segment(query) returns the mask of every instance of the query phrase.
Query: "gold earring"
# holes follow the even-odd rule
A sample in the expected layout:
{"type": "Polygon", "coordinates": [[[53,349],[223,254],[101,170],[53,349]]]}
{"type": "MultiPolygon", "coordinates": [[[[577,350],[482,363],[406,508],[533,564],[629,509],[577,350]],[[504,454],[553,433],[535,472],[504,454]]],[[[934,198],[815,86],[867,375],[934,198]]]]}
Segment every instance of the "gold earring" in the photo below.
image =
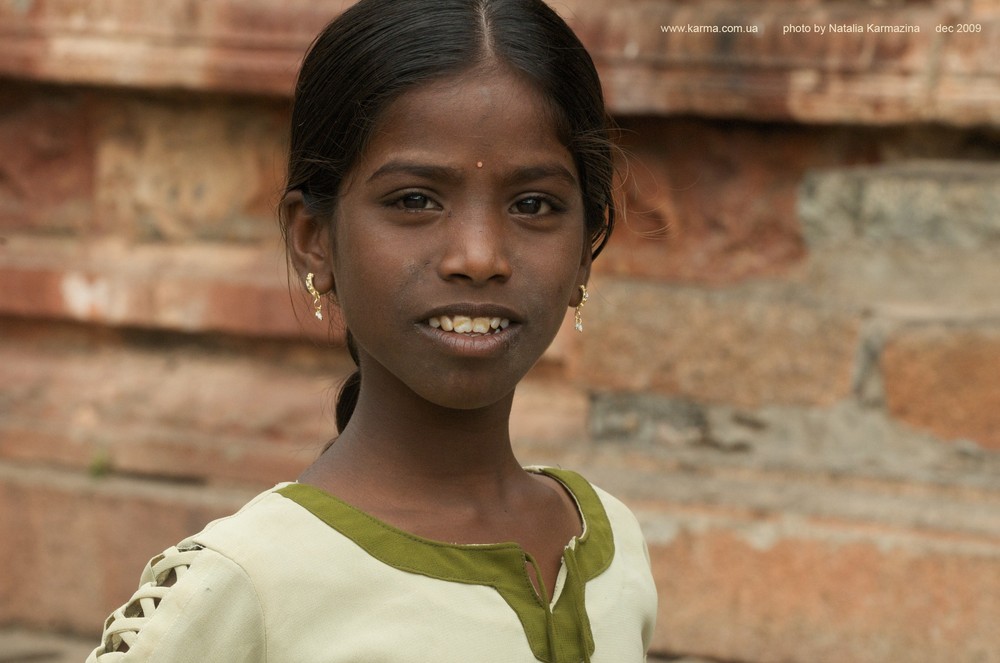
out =
{"type": "Polygon", "coordinates": [[[314,315],[318,320],[323,320],[322,304],[321,299],[321,294],[316,289],[313,282],[315,275],[312,273],[308,273],[305,279],[305,285],[308,292],[313,298],[314,315]]]}
{"type": "Polygon", "coordinates": [[[585,285],[579,285],[582,295],[580,303],[576,306],[575,313],[575,329],[579,332],[583,332],[582,308],[587,303],[589,296],[587,289],[585,285]]]}

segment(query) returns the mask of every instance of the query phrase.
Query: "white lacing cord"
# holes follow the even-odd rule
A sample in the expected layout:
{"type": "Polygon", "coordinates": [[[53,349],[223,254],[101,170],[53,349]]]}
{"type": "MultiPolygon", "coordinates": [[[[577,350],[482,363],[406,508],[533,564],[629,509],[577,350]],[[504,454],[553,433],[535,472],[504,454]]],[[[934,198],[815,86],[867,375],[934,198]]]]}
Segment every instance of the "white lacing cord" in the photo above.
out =
{"type": "Polygon", "coordinates": [[[112,613],[105,623],[103,639],[103,651],[96,656],[99,663],[114,663],[121,660],[134,644],[142,628],[154,614],[161,600],[170,590],[174,584],[182,578],[191,564],[195,555],[201,550],[200,546],[182,550],[175,547],[171,547],[150,561],[144,576],[154,579],[141,585],[125,605],[112,613]]]}

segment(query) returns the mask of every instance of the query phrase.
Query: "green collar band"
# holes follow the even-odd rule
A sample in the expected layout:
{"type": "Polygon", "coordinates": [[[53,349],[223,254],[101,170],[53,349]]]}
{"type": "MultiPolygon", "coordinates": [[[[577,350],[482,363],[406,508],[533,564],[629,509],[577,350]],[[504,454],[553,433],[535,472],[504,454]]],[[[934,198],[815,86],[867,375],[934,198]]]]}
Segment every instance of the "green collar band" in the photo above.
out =
{"type": "Polygon", "coordinates": [[[564,552],[565,584],[553,610],[537,594],[525,569],[525,563],[533,562],[517,543],[475,544],[455,544],[436,541],[412,535],[381,521],[310,485],[294,483],[280,488],[277,492],[298,504],[355,543],[376,559],[400,570],[441,580],[494,587],[519,617],[532,651],[538,660],[555,663],[589,660],[595,646],[586,614],[584,591],[586,583],[608,569],[614,554],[613,534],[603,504],[591,485],[577,473],[562,469],[527,468],[553,478],[565,486],[577,504],[583,524],[583,533],[569,542],[564,552]]]}

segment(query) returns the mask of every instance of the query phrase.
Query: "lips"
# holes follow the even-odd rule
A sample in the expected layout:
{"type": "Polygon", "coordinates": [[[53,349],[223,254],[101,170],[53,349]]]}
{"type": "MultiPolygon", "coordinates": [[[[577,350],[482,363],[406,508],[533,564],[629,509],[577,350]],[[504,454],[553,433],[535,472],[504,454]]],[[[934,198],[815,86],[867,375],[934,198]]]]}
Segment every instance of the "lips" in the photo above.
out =
{"type": "Polygon", "coordinates": [[[484,357],[502,354],[508,350],[520,327],[520,317],[513,311],[503,306],[476,304],[454,304],[434,309],[423,316],[418,326],[427,337],[446,349],[449,354],[484,357]]]}

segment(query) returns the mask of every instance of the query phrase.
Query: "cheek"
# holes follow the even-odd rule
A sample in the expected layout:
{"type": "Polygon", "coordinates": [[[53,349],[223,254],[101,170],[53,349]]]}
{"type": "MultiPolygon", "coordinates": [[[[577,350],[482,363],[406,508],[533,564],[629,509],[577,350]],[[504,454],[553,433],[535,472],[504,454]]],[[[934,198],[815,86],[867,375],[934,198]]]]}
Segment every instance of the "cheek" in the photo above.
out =
{"type": "Polygon", "coordinates": [[[413,254],[414,248],[412,243],[401,244],[390,237],[381,236],[373,230],[373,224],[355,223],[345,225],[338,234],[338,244],[334,262],[334,275],[337,282],[337,297],[348,327],[360,332],[362,327],[383,326],[392,322],[392,312],[405,308],[405,299],[413,284],[419,277],[421,266],[413,254]]]}
{"type": "Polygon", "coordinates": [[[356,223],[345,222],[337,228],[336,239],[333,250],[333,270],[336,286],[336,297],[345,317],[345,323],[354,328],[357,315],[369,309],[372,302],[378,302],[377,292],[380,280],[372,277],[378,272],[377,260],[372,259],[371,247],[367,245],[365,234],[357,232],[356,223]]]}
{"type": "Polygon", "coordinates": [[[560,266],[561,283],[571,283],[570,289],[575,290],[579,285],[580,271],[585,259],[586,240],[583,233],[573,233],[551,248],[550,259],[553,263],[560,266]]]}
{"type": "Polygon", "coordinates": [[[553,325],[559,325],[571,300],[581,284],[580,271],[582,245],[570,240],[564,242],[554,243],[545,251],[536,253],[538,257],[533,259],[530,268],[525,264],[524,277],[530,284],[528,291],[533,297],[537,297],[539,306],[543,306],[550,312],[553,325]]]}

